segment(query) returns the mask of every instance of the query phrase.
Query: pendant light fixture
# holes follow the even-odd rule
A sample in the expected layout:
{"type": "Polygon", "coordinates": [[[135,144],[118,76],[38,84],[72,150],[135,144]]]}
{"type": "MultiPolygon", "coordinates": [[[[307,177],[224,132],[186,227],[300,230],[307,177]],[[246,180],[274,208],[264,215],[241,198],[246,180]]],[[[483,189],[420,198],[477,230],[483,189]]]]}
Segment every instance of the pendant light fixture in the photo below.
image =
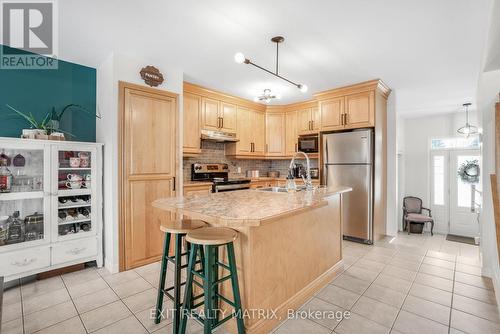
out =
{"type": "Polygon", "coordinates": [[[463,105],[465,109],[466,117],[466,121],[465,125],[457,130],[458,133],[464,135],[468,137],[470,135],[474,135],[478,133],[478,127],[474,126],[469,123],[469,111],[468,109],[470,105],[471,107],[471,103],[464,103],[463,105]]]}
{"type": "Polygon", "coordinates": [[[278,94],[272,94],[270,89],[264,89],[263,93],[260,95],[254,98],[254,101],[257,102],[262,102],[268,103],[273,99],[279,99],[282,97],[278,94]]]}
{"type": "Polygon", "coordinates": [[[262,67],[254,63],[245,57],[244,53],[239,52],[234,55],[234,59],[236,63],[243,64],[243,63],[251,65],[279,78],[286,81],[291,84],[297,87],[301,92],[305,93],[308,89],[307,85],[294,82],[280,75],[279,74],[279,44],[284,42],[284,37],[280,36],[276,36],[271,39],[272,43],[276,43],[276,67],[275,72],[262,67]]]}

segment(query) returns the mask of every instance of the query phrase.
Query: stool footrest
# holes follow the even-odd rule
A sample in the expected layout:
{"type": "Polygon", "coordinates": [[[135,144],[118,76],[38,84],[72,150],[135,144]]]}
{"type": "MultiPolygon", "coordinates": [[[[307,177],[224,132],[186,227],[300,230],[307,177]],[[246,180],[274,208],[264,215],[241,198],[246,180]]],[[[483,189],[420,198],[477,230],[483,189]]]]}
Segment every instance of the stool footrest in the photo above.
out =
{"type": "Polygon", "coordinates": [[[212,329],[214,329],[218,327],[234,317],[236,317],[236,313],[232,312],[234,313],[232,313],[226,317],[217,322],[216,323],[212,329]]]}
{"type": "Polygon", "coordinates": [[[203,288],[204,288],[203,284],[193,279],[193,283],[197,285],[198,287],[203,288]]]}
{"type": "Polygon", "coordinates": [[[222,267],[230,271],[231,270],[229,266],[221,262],[217,261],[216,263],[217,265],[222,267]]]}
{"type": "Polygon", "coordinates": [[[223,277],[220,279],[216,281],[211,285],[214,286],[215,286],[231,278],[231,275],[226,275],[228,276],[223,277]]]}
{"type": "Polygon", "coordinates": [[[228,304],[234,307],[235,309],[236,307],[236,305],[234,301],[232,301],[225,297],[217,293],[215,295],[221,299],[228,304]]]}

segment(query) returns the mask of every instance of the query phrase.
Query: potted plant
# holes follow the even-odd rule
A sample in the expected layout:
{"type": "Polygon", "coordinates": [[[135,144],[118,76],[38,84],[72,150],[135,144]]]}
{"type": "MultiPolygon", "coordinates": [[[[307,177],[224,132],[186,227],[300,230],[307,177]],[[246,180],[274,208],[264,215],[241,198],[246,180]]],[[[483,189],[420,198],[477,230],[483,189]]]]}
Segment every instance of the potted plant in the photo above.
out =
{"type": "Polygon", "coordinates": [[[61,112],[57,113],[54,106],[51,111],[46,114],[41,121],[37,120],[32,113],[24,113],[7,104],[6,106],[10,109],[16,113],[14,114],[25,120],[30,125],[31,129],[23,129],[22,138],[39,139],[49,139],[49,135],[51,139],[64,140],[64,134],[74,137],[74,135],[59,128],[60,122],[66,111],[72,108],[79,109],[90,115],[95,116],[93,117],[102,118],[98,115],[92,113],[82,106],[75,104],[68,104],[62,108],[61,112]]]}

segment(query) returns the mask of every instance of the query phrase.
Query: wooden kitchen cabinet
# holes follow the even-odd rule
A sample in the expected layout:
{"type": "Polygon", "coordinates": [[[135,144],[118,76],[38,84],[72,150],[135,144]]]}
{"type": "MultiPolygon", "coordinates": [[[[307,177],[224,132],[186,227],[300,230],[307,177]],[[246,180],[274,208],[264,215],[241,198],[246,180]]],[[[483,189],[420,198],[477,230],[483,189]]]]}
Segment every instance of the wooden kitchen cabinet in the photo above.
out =
{"type": "Polygon", "coordinates": [[[236,133],[237,129],[237,105],[221,102],[220,114],[219,116],[221,120],[220,130],[225,132],[236,133]]]}
{"type": "Polygon", "coordinates": [[[218,100],[202,97],[202,128],[206,130],[219,130],[220,124],[220,118],[219,114],[220,104],[218,100]]]}
{"type": "Polygon", "coordinates": [[[299,135],[316,134],[319,132],[321,121],[319,109],[317,106],[307,108],[298,110],[297,112],[298,132],[299,135]]]}
{"type": "Polygon", "coordinates": [[[286,136],[285,113],[283,112],[267,113],[266,116],[266,155],[276,157],[285,156],[285,141],[286,136]]]}
{"type": "Polygon", "coordinates": [[[163,240],[158,228],[161,223],[175,218],[175,214],[168,213],[152,207],[150,203],[159,198],[176,196],[176,182],[177,104],[177,94],[161,90],[128,83],[119,82],[119,117],[120,121],[119,134],[119,207],[119,224],[120,270],[127,270],[150,263],[158,261],[161,257],[163,240]]]}
{"type": "Polygon", "coordinates": [[[226,143],[226,155],[231,156],[249,157],[256,156],[263,157],[265,154],[265,130],[266,126],[265,121],[265,114],[266,113],[251,109],[242,107],[237,107],[237,137],[240,141],[233,143],[226,143]]]}
{"type": "Polygon", "coordinates": [[[344,128],[343,120],[344,108],[344,97],[336,98],[321,101],[319,102],[320,107],[321,129],[323,131],[336,130],[344,128]]]}
{"type": "Polygon", "coordinates": [[[192,183],[184,184],[183,189],[183,194],[184,196],[196,194],[207,194],[211,193],[212,185],[212,183],[205,183],[201,182],[198,184],[199,183],[194,184],[192,183]]]}
{"type": "Polygon", "coordinates": [[[225,132],[236,133],[237,124],[236,123],[237,114],[237,109],[236,105],[205,97],[202,97],[202,128],[206,130],[224,131],[225,132]]]}
{"type": "Polygon", "coordinates": [[[345,127],[350,129],[354,128],[371,127],[375,126],[375,95],[374,91],[369,91],[345,96],[345,114],[346,114],[344,122],[345,127]]]}
{"type": "Polygon", "coordinates": [[[285,113],[285,156],[293,156],[297,152],[298,148],[298,138],[297,117],[297,111],[293,111],[285,113]]]}
{"type": "Polygon", "coordinates": [[[201,140],[200,136],[201,122],[201,98],[200,96],[188,93],[184,93],[184,99],[183,118],[185,126],[184,125],[183,140],[183,156],[193,156],[201,153],[201,140]]]}
{"type": "Polygon", "coordinates": [[[265,145],[266,141],[265,139],[266,129],[265,114],[266,113],[254,110],[250,110],[252,117],[251,115],[250,131],[253,144],[253,155],[258,156],[265,156],[265,145]]]}

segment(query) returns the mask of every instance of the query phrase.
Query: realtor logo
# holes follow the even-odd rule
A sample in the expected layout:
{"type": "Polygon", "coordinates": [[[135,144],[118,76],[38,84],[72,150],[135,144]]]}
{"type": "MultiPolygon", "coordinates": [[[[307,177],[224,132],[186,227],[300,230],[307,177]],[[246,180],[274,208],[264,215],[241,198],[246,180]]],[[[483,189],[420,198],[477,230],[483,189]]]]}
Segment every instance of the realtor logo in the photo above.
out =
{"type": "Polygon", "coordinates": [[[57,27],[55,23],[57,17],[55,0],[33,0],[29,1],[1,0],[1,6],[2,28],[2,44],[9,47],[26,51],[27,52],[2,47],[0,68],[5,69],[38,69],[57,68],[57,61],[47,57],[56,57],[56,50],[57,42],[56,35],[57,27]]]}

